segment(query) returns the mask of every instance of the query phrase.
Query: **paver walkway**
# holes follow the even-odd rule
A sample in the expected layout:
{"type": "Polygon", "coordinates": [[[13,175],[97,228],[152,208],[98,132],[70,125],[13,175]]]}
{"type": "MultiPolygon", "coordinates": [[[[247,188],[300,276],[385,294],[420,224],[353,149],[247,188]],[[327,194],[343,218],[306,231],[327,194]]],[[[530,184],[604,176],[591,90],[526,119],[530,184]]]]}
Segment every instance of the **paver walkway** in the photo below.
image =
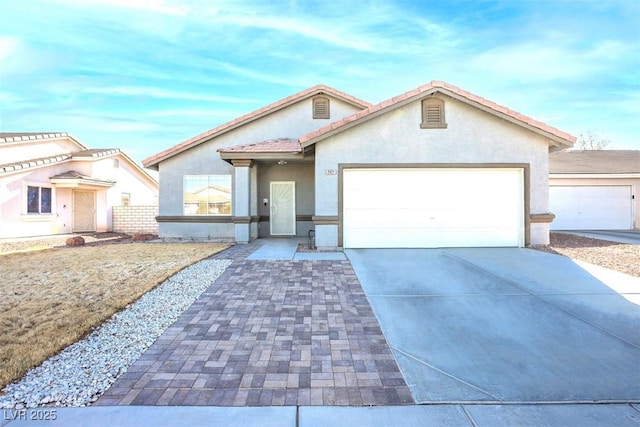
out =
{"type": "Polygon", "coordinates": [[[401,374],[352,267],[348,261],[262,261],[245,259],[262,243],[235,246],[215,257],[235,261],[212,285],[116,382],[94,405],[197,405],[230,406],[330,405],[396,405],[414,403],[411,394],[401,374]]]}

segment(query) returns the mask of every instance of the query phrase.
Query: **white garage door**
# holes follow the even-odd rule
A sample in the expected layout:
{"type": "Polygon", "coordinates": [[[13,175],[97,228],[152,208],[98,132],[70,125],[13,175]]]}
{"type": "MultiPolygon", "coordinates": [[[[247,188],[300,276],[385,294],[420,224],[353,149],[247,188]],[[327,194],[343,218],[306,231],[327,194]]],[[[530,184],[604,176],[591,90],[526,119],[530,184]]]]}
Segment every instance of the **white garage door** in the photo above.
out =
{"type": "Polygon", "coordinates": [[[524,178],[522,169],[497,169],[345,169],[343,176],[343,246],[347,248],[400,248],[524,246],[524,178]]]}
{"type": "Polygon", "coordinates": [[[550,210],[557,216],[551,225],[551,229],[558,230],[601,230],[632,229],[632,193],[631,186],[555,186],[550,188],[550,210]]]}

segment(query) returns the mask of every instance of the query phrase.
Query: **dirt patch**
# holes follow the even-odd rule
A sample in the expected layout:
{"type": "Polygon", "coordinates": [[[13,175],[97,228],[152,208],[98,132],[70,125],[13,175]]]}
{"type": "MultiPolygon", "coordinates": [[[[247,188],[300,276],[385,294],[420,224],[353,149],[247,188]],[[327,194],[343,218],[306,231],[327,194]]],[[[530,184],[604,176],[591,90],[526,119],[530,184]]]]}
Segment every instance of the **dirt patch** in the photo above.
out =
{"type": "Polygon", "coordinates": [[[640,278],[640,246],[607,241],[561,233],[551,233],[549,246],[535,246],[534,249],[562,255],[614,270],[640,278]]]}
{"type": "Polygon", "coordinates": [[[230,245],[211,243],[122,243],[127,240],[114,235],[109,238],[94,237],[86,246],[74,247],[61,247],[35,251],[17,252],[0,256],[0,363],[0,389],[10,382],[19,378],[30,369],[86,335],[94,328],[172,275],[185,267],[225,249],[230,245]]]}

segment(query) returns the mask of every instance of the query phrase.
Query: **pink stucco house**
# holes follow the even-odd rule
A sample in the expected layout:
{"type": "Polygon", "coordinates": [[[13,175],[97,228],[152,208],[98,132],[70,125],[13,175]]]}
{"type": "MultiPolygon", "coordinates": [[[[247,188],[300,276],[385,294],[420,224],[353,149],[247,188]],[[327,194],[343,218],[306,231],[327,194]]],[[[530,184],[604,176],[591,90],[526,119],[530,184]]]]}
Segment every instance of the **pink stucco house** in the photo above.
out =
{"type": "Polygon", "coordinates": [[[90,149],[68,133],[0,133],[0,238],[7,238],[48,235],[78,232],[112,231],[112,207],[124,205],[153,205],[157,204],[158,182],[118,148],[102,149],[90,149]]]}

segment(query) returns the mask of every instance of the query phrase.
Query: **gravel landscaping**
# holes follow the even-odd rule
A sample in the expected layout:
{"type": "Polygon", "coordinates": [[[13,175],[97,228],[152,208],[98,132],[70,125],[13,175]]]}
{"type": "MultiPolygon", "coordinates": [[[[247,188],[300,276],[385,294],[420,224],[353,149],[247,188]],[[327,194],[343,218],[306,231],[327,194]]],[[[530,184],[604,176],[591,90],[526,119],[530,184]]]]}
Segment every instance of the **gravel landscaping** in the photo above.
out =
{"type": "Polygon", "coordinates": [[[211,284],[228,266],[232,261],[207,259],[189,266],[167,280],[122,311],[118,313],[84,339],[68,347],[61,352],[30,371],[18,382],[8,385],[0,394],[0,408],[9,409],[31,408],[41,406],[85,406],[96,400],[156,340],[211,284]]]}
{"type": "Polygon", "coordinates": [[[538,246],[534,248],[543,251],[562,255],[614,270],[640,278],[640,246],[613,242],[561,233],[551,233],[550,246],[538,246]]]}

